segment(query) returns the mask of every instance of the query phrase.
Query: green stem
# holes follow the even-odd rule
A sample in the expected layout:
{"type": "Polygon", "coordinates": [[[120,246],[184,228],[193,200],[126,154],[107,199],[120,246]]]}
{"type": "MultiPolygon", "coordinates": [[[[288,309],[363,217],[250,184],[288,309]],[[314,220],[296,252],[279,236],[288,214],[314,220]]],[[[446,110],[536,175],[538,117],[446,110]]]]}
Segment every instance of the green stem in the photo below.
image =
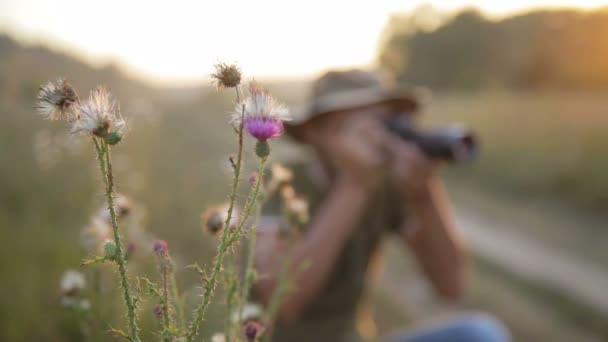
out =
{"type": "Polygon", "coordinates": [[[169,261],[166,256],[161,256],[160,266],[162,286],[163,316],[163,332],[162,336],[164,341],[171,341],[170,331],[169,333],[170,325],[169,300],[168,287],[168,266],[167,264],[169,261]]]}
{"type": "MultiPolygon", "coordinates": [[[[289,293],[290,289],[289,283],[290,281],[289,277],[291,268],[292,253],[288,253],[282,262],[281,269],[278,277],[276,286],[268,308],[267,320],[270,324],[268,330],[265,334],[263,340],[269,340],[272,338],[273,328],[276,322],[280,307],[286,295],[289,293]]],[[[288,246],[292,246],[295,241],[295,237],[294,232],[290,232],[288,239],[288,246]]]]}
{"type": "MultiPolygon", "coordinates": [[[[191,342],[198,332],[205,313],[215,292],[217,277],[221,270],[223,263],[224,254],[228,248],[229,229],[235,202],[237,196],[238,186],[240,179],[240,173],[242,165],[243,143],[243,121],[242,119],[237,133],[238,137],[238,148],[236,165],[234,167],[234,173],[229,205],[220,244],[218,245],[217,252],[210,277],[206,281],[201,302],[194,312],[192,322],[187,337],[187,341],[191,342]]],[[[244,107],[242,114],[244,116],[244,107]]],[[[238,98],[238,90],[237,95],[238,98]]]]}
{"type": "Polygon", "coordinates": [[[261,204],[258,204],[254,218],[254,222],[251,227],[249,234],[248,248],[247,255],[245,273],[241,290],[239,301],[239,322],[242,322],[242,313],[244,305],[246,304],[249,296],[250,289],[254,280],[254,269],[253,265],[256,239],[256,230],[259,218],[261,214],[261,204]]]}
{"type": "Polygon", "coordinates": [[[178,290],[177,281],[174,272],[171,272],[170,285],[171,289],[171,293],[173,300],[173,305],[174,309],[177,314],[177,317],[180,329],[183,331],[185,330],[185,323],[183,303],[183,298],[180,297],[178,290]]]}
{"type": "Polygon", "coordinates": [[[106,190],[105,192],[108,204],[113,230],[114,239],[116,246],[116,253],[115,260],[118,265],[119,272],[121,280],[121,285],[123,289],[125,302],[127,307],[127,313],[129,329],[129,336],[132,342],[141,342],[138,333],[138,329],[136,319],[136,310],[132,294],[130,288],[128,280],[126,264],[115,210],[114,205],[114,183],[110,152],[110,148],[106,143],[102,141],[97,152],[102,152],[105,157],[105,163],[101,163],[103,156],[100,157],[100,170],[104,171],[106,190]]]}
{"type": "Polygon", "coordinates": [[[261,187],[262,182],[264,175],[265,166],[268,158],[261,158],[258,172],[259,176],[256,181],[253,190],[246,203],[241,221],[233,233],[229,240],[230,245],[238,240],[250,214],[257,200],[261,187]]]}
{"type": "MultiPolygon", "coordinates": [[[[214,264],[213,270],[206,284],[201,305],[197,309],[195,312],[195,317],[187,341],[191,342],[197,331],[203,316],[210,303],[210,299],[214,293],[217,283],[217,277],[221,270],[224,256],[226,252],[239,237],[245,223],[250,215],[251,210],[257,199],[261,185],[264,170],[267,158],[262,158],[260,164],[260,176],[257,180],[253,191],[246,204],[242,219],[232,235],[229,234],[230,229],[227,229],[228,225],[225,225],[221,241],[218,247],[218,252],[214,264]]],[[[229,210],[229,216],[231,213],[229,210]]]]}
{"type": "Polygon", "coordinates": [[[105,153],[99,141],[96,137],[92,137],[96,150],[99,163],[100,170],[104,184],[107,188],[106,167],[106,166],[104,158],[105,153]]]}

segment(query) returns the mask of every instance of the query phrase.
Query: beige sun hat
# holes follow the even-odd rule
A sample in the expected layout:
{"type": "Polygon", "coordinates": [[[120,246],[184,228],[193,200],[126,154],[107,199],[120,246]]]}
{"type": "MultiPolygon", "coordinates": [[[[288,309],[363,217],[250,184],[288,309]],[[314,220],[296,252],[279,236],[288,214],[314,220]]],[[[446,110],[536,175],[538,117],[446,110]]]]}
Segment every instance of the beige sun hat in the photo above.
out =
{"type": "Polygon", "coordinates": [[[358,69],[352,69],[343,71],[329,71],[312,83],[310,100],[308,104],[292,111],[293,120],[285,123],[288,131],[314,118],[328,113],[358,108],[369,105],[389,102],[394,104],[398,110],[414,114],[420,107],[420,90],[413,88],[399,86],[383,77],[380,73],[358,69]]]}

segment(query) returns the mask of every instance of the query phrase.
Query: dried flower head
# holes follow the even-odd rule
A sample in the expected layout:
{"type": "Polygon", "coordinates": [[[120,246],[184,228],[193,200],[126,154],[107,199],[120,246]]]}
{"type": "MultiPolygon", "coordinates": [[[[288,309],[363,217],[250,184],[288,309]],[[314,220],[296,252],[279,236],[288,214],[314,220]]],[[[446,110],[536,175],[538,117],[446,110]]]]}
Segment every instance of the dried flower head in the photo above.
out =
{"type": "Polygon", "coordinates": [[[218,89],[225,88],[230,88],[235,87],[239,85],[241,81],[241,71],[239,67],[235,64],[228,64],[220,62],[215,65],[215,72],[211,75],[218,89]]]}
{"type": "Polygon", "coordinates": [[[99,86],[90,93],[89,99],[78,104],[78,108],[80,115],[79,119],[74,121],[72,128],[72,133],[81,133],[94,135],[98,137],[104,137],[112,132],[119,132],[125,127],[125,123],[119,113],[118,106],[110,93],[103,86],[99,86]]]}
{"type": "MultiPolygon", "coordinates": [[[[209,208],[201,216],[201,225],[204,230],[213,235],[218,234],[223,228],[228,215],[228,211],[229,207],[228,204],[218,206],[209,208]]],[[[230,224],[231,228],[236,228],[239,222],[239,211],[237,207],[233,208],[230,224]]]]}
{"type": "Polygon", "coordinates": [[[290,120],[289,112],[286,106],[279,103],[264,89],[254,82],[250,82],[249,97],[237,104],[231,122],[236,126],[240,126],[242,122],[246,131],[252,136],[260,141],[264,141],[281,136],[284,130],[283,122],[290,120]]]}
{"type": "Polygon", "coordinates": [[[86,282],[85,278],[83,274],[75,270],[66,270],[63,275],[60,283],[60,287],[61,291],[64,296],[72,297],[76,295],[79,291],[83,290],[86,286],[86,282]]]}
{"type": "MultiPolygon", "coordinates": [[[[118,219],[126,218],[133,210],[134,206],[132,201],[127,197],[121,194],[117,194],[114,199],[115,211],[118,219]]],[[[98,214],[100,218],[107,222],[111,222],[111,217],[109,211],[107,207],[104,207],[99,210],[98,214]]]]}
{"type": "Polygon", "coordinates": [[[169,250],[168,244],[166,241],[162,240],[155,240],[153,244],[153,250],[156,255],[160,257],[167,256],[168,256],[169,250]]]}
{"type": "Polygon", "coordinates": [[[222,333],[217,333],[213,335],[211,339],[211,342],[226,342],[226,338],[224,334],[222,333]]]}
{"type": "Polygon", "coordinates": [[[37,102],[35,107],[39,113],[49,120],[57,120],[64,119],[70,121],[76,116],[71,111],[73,104],[78,103],[78,97],[73,87],[64,78],[60,78],[55,81],[49,81],[44,85],[39,88],[37,102]]]}
{"type": "Polygon", "coordinates": [[[242,308],[240,312],[238,311],[233,312],[231,318],[234,323],[241,323],[246,322],[250,320],[258,320],[262,317],[263,313],[263,309],[261,305],[254,303],[246,303],[242,308]]]}
{"type": "Polygon", "coordinates": [[[104,220],[98,217],[94,217],[88,225],[84,227],[80,234],[80,242],[83,249],[89,253],[95,253],[100,251],[103,242],[111,237],[112,229],[107,220],[104,220]]]}
{"type": "Polygon", "coordinates": [[[308,201],[300,197],[293,197],[285,202],[285,208],[290,220],[299,227],[303,227],[309,220],[309,206],[308,201]]]}
{"type": "Polygon", "coordinates": [[[264,333],[265,329],[264,325],[260,322],[256,320],[249,320],[243,324],[242,331],[243,329],[243,334],[246,340],[251,342],[255,341],[264,333]]]}
{"type": "Polygon", "coordinates": [[[293,182],[294,177],[293,173],[290,169],[279,163],[274,163],[271,168],[271,178],[267,189],[271,192],[277,191],[285,185],[287,185],[293,182]]]}
{"type": "Polygon", "coordinates": [[[280,193],[281,199],[284,203],[295,198],[296,196],[295,189],[290,185],[285,185],[280,188],[280,193]]]}

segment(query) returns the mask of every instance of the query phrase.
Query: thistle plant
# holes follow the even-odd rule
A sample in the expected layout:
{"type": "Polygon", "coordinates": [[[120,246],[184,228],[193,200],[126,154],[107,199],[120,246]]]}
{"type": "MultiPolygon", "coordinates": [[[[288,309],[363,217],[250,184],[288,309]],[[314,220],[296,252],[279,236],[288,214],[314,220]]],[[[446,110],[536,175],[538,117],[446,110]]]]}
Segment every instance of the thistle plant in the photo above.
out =
{"type": "MultiPolygon", "coordinates": [[[[89,98],[82,102],[74,88],[64,79],[60,79],[54,82],[49,82],[40,88],[36,109],[48,120],[65,120],[72,126],[71,132],[90,136],[96,149],[99,166],[105,188],[105,193],[110,220],[113,232],[113,239],[115,251],[111,259],[106,259],[117,264],[125,303],[127,308],[128,328],[128,338],[132,341],[136,342],[140,341],[136,319],[136,302],[131,290],[128,277],[125,256],[114,203],[115,199],[114,180],[111,158],[111,146],[115,145],[120,142],[125,125],[116,102],[104,87],[100,86],[91,91],[89,98]]],[[[105,261],[105,257],[95,259],[105,261]]]]}
{"type": "Polygon", "coordinates": [[[201,323],[208,308],[217,286],[218,278],[222,270],[225,255],[239,238],[257,200],[261,187],[262,178],[270,151],[268,140],[279,137],[283,132],[283,121],[289,119],[287,108],[280,104],[255,82],[251,82],[249,88],[249,96],[244,98],[241,83],[240,70],[235,66],[218,63],[214,77],[219,88],[235,88],[236,96],[236,106],[231,120],[237,136],[237,155],[236,160],[231,160],[233,171],[232,189],[229,198],[229,204],[224,227],[231,227],[242,167],[244,133],[246,132],[257,140],[255,150],[260,162],[258,171],[260,175],[251,190],[242,212],[240,220],[235,229],[224,229],[219,242],[216,255],[209,275],[205,275],[205,281],[201,302],[195,310],[187,337],[188,342],[192,341],[198,333],[201,323]]]}
{"type": "MultiPolygon", "coordinates": [[[[127,331],[109,329],[115,333],[132,342],[140,342],[137,311],[143,284],[157,301],[152,311],[159,318],[161,329],[159,336],[162,341],[193,341],[197,335],[219,284],[224,281],[227,292],[227,304],[238,313],[234,321],[242,325],[237,328],[230,318],[229,309],[225,334],[217,335],[213,339],[256,341],[268,330],[267,322],[244,315],[256,275],[253,264],[256,228],[266,190],[263,185],[265,170],[271,151],[269,141],[283,135],[283,122],[289,119],[288,109],[273,98],[268,91],[255,82],[249,82],[246,95],[241,84],[241,72],[237,65],[219,63],[213,76],[218,89],[234,88],[236,97],[234,112],[229,120],[235,133],[237,148],[235,156],[230,158],[233,174],[227,203],[210,209],[201,217],[202,227],[218,239],[216,255],[209,268],[202,268],[197,265],[189,266],[200,274],[203,281],[201,298],[187,324],[185,315],[183,299],[179,294],[173,263],[167,243],[163,240],[154,240],[153,249],[158,261],[159,283],[155,283],[143,277],[137,277],[137,282],[131,284],[127,268],[129,256],[139,244],[125,239],[129,233],[119,226],[122,217],[129,216],[133,209],[129,200],[116,193],[111,153],[113,148],[122,141],[126,125],[117,103],[105,87],[98,87],[92,90],[88,98],[82,101],[74,89],[64,78],[49,82],[41,87],[36,107],[42,116],[49,120],[63,120],[71,126],[71,133],[90,137],[94,147],[105,196],[106,207],[95,214],[87,226],[81,232],[81,242],[86,251],[94,256],[83,261],[81,265],[89,265],[106,262],[116,266],[122,295],[126,309],[127,331]],[[239,202],[239,187],[242,172],[245,141],[247,135],[255,140],[255,152],[259,165],[243,203],[239,202]],[[249,236],[249,251],[245,262],[246,272],[244,279],[236,278],[237,260],[236,256],[225,273],[226,263],[243,235],[249,236]],[[238,330],[238,336],[232,336],[238,330]]],[[[77,273],[69,273],[62,284],[63,295],[74,303],[80,288],[84,288],[84,281],[77,273]]],[[[281,184],[290,181],[289,171],[281,170],[283,174],[281,184]]],[[[304,207],[297,203],[293,207],[304,207]]],[[[86,303],[80,299],[77,303],[86,303]]]]}

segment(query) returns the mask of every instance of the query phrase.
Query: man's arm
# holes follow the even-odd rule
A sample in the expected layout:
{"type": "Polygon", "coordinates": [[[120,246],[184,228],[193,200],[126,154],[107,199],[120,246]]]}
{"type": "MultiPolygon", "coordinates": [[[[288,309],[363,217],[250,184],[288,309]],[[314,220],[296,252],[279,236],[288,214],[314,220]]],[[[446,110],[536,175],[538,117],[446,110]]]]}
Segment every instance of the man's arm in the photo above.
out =
{"type": "Polygon", "coordinates": [[[441,180],[432,175],[415,194],[407,194],[407,216],[402,225],[400,232],[403,239],[416,257],[422,268],[439,294],[448,299],[455,300],[460,298],[463,294],[466,281],[467,256],[462,239],[455,227],[448,198],[441,180]]]}
{"type": "Polygon", "coordinates": [[[264,276],[256,285],[256,292],[263,305],[268,305],[277,285],[277,279],[281,269],[281,259],[285,257],[287,253],[291,253],[290,276],[298,288],[286,297],[279,310],[279,319],[285,322],[290,322],[296,320],[307,304],[316,298],[325,285],[339,255],[352,231],[356,227],[361,214],[365,209],[367,196],[364,188],[345,179],[335,183],[329,195],[311,222],[306,233],[291,246],[287,246],[286,242],[278,237],[278,230],[260,229],[255,254],[255,265],[258,273],[264,276]],[[310,263],[310,267],[303,270],[299,267],[304,262],[310,263]]]}

